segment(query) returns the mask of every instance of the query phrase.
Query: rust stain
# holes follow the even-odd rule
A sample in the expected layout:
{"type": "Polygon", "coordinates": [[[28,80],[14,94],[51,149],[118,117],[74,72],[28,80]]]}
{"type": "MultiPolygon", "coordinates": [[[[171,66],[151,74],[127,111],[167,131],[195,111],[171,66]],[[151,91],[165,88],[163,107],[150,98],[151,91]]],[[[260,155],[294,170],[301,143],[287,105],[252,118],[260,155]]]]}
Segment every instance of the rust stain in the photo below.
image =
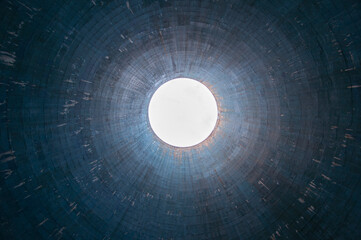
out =
{"type": "Polygon", "coordinates": [[[163,37],[161,31],[159,31],[159,33],[161,40],[164,50],[165,54],[167,54],[167,52],[165,46],[163,37]]]}
{"type": "Polygon", "coordinates": [[[215,168],[214,171],[219,181],[222,185],[225,189],[225,184],[224,183],[218,174],[215,168]]]}

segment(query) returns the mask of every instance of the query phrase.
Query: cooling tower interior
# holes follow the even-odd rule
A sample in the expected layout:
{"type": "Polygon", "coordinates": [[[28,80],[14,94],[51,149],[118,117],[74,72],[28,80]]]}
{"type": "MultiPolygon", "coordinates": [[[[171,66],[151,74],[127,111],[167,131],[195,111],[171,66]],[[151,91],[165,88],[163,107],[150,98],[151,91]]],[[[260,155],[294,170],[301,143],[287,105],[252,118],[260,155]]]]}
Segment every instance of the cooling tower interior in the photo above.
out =
{"type": "Polygon", "coordinates": [[[3,0],[0,5],[0,239],[141,239],[177,240],[256,239],[359,239],[361,231],[361,2],[356,0],[191,0],[3,0]],[[148,118],[148,108],[151,97],[158,87],[170,80],[181,77],[195,79],[209,88],[217,99],[218,119],[213,132],[206,140],[196,146],[180,148],[166,144],[153,133],[148,118]]]}

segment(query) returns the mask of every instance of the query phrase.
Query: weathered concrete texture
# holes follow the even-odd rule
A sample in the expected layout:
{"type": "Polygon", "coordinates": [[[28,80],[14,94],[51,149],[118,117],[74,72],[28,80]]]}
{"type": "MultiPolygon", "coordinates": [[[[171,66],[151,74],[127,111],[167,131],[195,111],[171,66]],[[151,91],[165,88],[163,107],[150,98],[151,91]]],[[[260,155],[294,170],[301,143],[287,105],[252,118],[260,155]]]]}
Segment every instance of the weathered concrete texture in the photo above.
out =
{"type": "Polygon", "coordinates": [[[0,66],[1,70],[0,95],[1,128],[0,161],[0,239],[293,239],[357,239],[361,234],[361,106],[361,74],[360,70],[361,44],[361,1],[281,1],[277,0],[247,1],[232,0],[226,1],[135,1],[61,0],[43,1],[9,0],[1,2],[0,66]],[[187,77],[201,80],[214,91],[220,106],[220,122],[212,138],[196,148],[182,149],[172,148],[158,141],[150,129],[147,118],[147,108],[151,95],[160,84],[175,77],[187,77]]]}

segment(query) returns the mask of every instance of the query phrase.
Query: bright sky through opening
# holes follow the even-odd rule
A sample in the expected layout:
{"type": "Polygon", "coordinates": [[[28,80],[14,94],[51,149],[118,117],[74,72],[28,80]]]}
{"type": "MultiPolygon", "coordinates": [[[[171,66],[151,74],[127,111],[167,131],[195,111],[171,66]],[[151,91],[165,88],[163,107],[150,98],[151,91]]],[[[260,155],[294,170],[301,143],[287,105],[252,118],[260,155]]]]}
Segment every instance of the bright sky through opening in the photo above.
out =
{"type": "Polygon", "coordinates": [[[217,104],[215,98],[209,89],[204,85],[198,81],[187,78],[176,78],[165,83],[158,88],[152,97],[149,105],[148,114],[150,124],[154,132],[161,140],[170,145],[178,147],[188,147],[196,145],[200,143],[210,136],[217,122],[218,113],[217,104]]]}

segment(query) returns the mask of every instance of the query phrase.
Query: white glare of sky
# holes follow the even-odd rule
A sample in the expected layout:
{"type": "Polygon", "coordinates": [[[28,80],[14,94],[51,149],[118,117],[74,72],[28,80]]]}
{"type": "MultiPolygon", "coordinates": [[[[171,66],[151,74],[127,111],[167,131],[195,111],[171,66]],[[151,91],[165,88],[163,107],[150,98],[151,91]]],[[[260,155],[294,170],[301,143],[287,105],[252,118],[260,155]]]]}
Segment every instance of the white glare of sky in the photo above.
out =
{"type": "Polygon", "coordinates": [[[200,143],[206,139],[211,133],[216,125],[218,114],[217,104],[215,98],[209,89],[201,83],[195,80],[187,78],[178,78],[167,82],[158,88],[152,97],[149,105],[148,114],[150,124],[153,130],[158,137],[165,142],[173,146],[180,147],[189,147],[200,143]]]}

